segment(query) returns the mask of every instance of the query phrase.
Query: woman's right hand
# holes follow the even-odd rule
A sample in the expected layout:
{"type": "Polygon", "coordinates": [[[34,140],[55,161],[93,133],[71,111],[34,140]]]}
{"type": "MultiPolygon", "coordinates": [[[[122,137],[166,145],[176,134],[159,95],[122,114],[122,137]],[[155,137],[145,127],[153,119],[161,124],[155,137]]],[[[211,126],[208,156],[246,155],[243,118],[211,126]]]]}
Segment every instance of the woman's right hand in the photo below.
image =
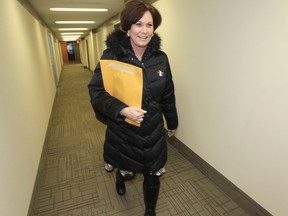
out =
{"type": "Polygon", "coordinates": [[[143,121],[145,113],[146,113],[148,112],[140,108],[134,107],[126,107],[124,108],[120,111],[120,114],[137,123],[141,123],[143,121]]]}

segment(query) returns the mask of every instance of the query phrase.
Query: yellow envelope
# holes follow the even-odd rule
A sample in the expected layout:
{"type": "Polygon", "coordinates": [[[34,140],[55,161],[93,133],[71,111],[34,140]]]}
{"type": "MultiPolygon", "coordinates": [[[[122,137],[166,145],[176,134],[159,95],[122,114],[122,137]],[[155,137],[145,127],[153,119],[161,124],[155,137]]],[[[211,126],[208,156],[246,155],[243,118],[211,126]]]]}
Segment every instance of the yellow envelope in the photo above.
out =
{"type": "MultiPolygon", "coordinates": [[[[104,87],[107,92],[112,96],[118,99],[129,106],[132,106],[140,108],[142,107],[142,101],[143,81],[143,77],[142,68],[129,64],[114,60],[100,60],[100,64],[101,68],[104,87]]],[[[133,121],[127,118],[126,117],[125,121],[133,125],[140,127],[140,124],[133,121]]]]}

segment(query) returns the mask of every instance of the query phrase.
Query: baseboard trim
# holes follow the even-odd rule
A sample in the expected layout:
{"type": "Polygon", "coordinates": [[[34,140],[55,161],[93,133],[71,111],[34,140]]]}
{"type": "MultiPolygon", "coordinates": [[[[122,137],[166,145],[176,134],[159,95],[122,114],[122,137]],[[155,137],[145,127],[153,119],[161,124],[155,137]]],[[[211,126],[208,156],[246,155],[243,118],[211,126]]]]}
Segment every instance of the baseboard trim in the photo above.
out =
{"type": "Polygon", "coordinates": [[[242,191],[235,185],[219,172],[189,148],[183,143],[175,137],[171,138],[167,138],[168,142],[175,148],[176,148],[181,155],[182,155],[189,161],[206,176],[217,185],[232,199],[242,208],[248,213],[252,215],[259,216],[272,216],[272,214],[270,213],[242,191]]]}
{"type": "MultiPolygon", "coordinates": [[[[47,154],[47,144],[46,144],[48,139],[47,135],[51,129],[51,123],[52,115],[55,105],[55,100],[57,92],[56,93],[54,96],[54,99],[50,115],[46,131],[45,136],[45,137],[41,153],[40,159],[36,176],[32,193],[31,197],[28,211],[27,216],[34,216],[34,210],[35,206],[34,205],[36,197],[37,199],[37,194],[39,193],[40,185],[44,180],[45,174],[44,169],[45,171],[45,162],[44,157],[43,155],[47,154]]],[[[60,77],[61,79],[61,74],[60,77]]]]}

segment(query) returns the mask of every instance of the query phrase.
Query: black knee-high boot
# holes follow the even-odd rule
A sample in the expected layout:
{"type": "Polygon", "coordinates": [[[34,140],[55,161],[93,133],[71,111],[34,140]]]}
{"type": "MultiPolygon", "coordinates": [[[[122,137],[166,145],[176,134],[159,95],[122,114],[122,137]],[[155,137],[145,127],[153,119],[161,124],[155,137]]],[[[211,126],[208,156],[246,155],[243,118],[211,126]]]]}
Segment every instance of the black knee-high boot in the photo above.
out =
{"type": "Polygon", "coordinates": [[[116,173],[116,190],[119,195],[124,195],[126,193],[125,180],[121,173],[120,172],[119,168],[116,173]]]}
{"type": "Polygon", "coordinates": [[[143,216],[156,216],[156,205],[157,203],[160,186],[161,185],[150,187],[152,186],[149,186],[143,185],[143,190],[145,206],[145,215],[143,216]]]}

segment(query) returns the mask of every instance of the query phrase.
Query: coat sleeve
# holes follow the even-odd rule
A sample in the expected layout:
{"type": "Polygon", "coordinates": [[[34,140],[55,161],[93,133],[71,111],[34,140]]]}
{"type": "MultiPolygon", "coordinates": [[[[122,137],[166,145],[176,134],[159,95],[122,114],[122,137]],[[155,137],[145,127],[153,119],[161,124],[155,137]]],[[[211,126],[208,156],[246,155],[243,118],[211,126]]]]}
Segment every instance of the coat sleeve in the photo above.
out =
{"type": "MultiPolygon", "coordinates": [[[[101,70],[100,63],[98,63],[94,71],[93,77],[88,85],[89,93],[90,97],[90,101],[95,113],[99,112],[107,117],[107,118],[117,122],[122,121],[123,121],[119,112],[124,108],[128,106],[127,105],[116,98],[112,96],[107,92],[105,91],[103,83],[101,70]]],[[[111,50],[108,49],[103,52],[101,59],[114,59],[114,55],[111,51],[111,50]]]]}
{"type": "Polygon", "coordinates": [[[166,56],[167,61],[166,66],[166,82],[165,89],[162,96],[161,102],[161,106],[163,114],[166,120],[168,129],[176,129],[178,126],[178,118],[176,106],[175,92],[174,87],[174,82],[173,82],[171,70],[168,58],[166,56]]]}

